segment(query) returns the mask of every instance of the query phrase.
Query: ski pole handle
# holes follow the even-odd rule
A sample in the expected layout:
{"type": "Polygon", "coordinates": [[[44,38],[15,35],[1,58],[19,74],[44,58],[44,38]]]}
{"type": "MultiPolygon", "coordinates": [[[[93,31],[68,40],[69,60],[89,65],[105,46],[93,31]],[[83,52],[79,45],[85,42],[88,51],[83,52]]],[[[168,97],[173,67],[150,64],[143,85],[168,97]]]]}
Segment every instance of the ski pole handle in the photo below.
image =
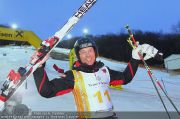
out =
{"type": "MultiPolygon", "coordinates": [[[[130,36],[128,40],[129,43],[130,43],[130,45],[132,46],[133,49],[134,49],[139,46],[138,45],[130,28],[129,25],[126,25],[125,28],[126,28],[130,36]],[[132,42],[129,42],[132,41],[132,42]],[[133,39],[131,40],[131,39],[133,39]]],[[[143,55],[139,51],[138,54],[140,58],[143,62],[145,62],[143,55]]]]}
{"type": "Polygon", "coordinates": [[[127,40],[127,41],[131,46],[134,50],[136,47],[133,43],[131,39],[131,38],[130,36],[127,40]]]}
{"type": "Polygon", "coordinates": [[[130,36],[130,37],[132,40],[135,46],[138,47],[138,44],[137,44],[133,34],[129,26],[130,25],[126,25],[125,27],[127,30],[130,36]]]}

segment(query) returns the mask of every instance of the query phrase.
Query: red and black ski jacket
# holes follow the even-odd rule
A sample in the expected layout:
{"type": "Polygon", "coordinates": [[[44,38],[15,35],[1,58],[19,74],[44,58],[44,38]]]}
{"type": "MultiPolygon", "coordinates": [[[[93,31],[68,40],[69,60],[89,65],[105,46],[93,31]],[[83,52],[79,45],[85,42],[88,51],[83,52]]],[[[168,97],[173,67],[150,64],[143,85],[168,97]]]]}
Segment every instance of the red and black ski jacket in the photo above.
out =
{"type": "MultiPolygon", "coordinates": [[[[34,78],[38,91],[39,92],[41,96],[48,98],[61,95],[68,93],[72,91],[74,87],[74,76],[71,69],[65,72],[66,77],[57,78],[50,80],[49,79],[43,66],[39,68],[37,68],[37,69],[33,74],[34,78]]],[[[123,72],[112,70],[109,68],[108,68],[110,75],[110,85],[124,85],[130,82],[133,78],[137,70],[139,62],[138,60],[132,59],[128,64],[126,68],[123,72]]],[[[88,66],[77,61],[75,67],[73,67],[73,70],[82,71],[82,72],[91,73],[98,71],[100,68],[104,66],[104,63],[100,62],[101,61],[95,62],[96,63],[92,66],[88,66]]]]}

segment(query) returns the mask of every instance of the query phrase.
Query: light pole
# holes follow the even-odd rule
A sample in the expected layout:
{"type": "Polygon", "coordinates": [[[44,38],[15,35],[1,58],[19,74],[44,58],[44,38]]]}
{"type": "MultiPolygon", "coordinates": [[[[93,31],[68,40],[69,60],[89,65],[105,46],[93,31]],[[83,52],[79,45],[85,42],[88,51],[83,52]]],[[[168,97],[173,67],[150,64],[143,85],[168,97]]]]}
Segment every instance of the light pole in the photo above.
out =
{"type": "Polygon", "coordinates": [[[66,38],[69,39],[73,38],[72,37],[71,33],[70,35],[69,33],[66,38]]]}
{"type": "Polygon", "coordinates": [[[18,28],[18,25],[16,23],[12,23],[14,24],[11,24],[11,28],[16,29],[18,28]]]}
{"type": "Polygon", "coordinates": [[[85,29],[84,27],[83,32],[84,37],[86,37],[88,35],[89,31],[86,27],[85,29]]]}

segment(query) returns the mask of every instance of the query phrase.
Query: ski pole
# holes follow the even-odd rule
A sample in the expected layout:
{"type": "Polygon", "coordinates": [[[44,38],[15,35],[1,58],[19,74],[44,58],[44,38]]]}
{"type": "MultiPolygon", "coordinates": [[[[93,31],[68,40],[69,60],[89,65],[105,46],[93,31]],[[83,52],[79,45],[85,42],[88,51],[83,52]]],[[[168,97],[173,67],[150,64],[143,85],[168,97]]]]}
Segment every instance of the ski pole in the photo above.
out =
{"type": "MultiPolygon", "coordinates": [[[[170,119],[171,119],[170,115],[164,102],[161,95],[160,96],[160,92],[159,92],[157,87],[153,79],[152,78],[151,74],[150,77],[150,78],[153,84],[153,86],[154,86],[157,93],[160,99],[167,114],[169,118],[170,119]]],[[[129,37],[127,41],[128,41],[128,42],[132,47],[134,50],[136,47],[133,43],[131,39],[131,37],[129,37]]],[[[150,73],[149,72],[149,68],[147,69],[147,65],[145,61],[144,66],[145,66],[148,72],[149,75],[150,73]]],[[[141,54],[139,52],[138,55],[140,55],[140,58],[143,58],[141,54]]],[[[144,59],[143,60],[144,62],[144,59]]]]}
{"type": "MultiPolygon", "coordinates": [[[[138,54],[140,58],[143,62],[146,69],[150,78],[151,78],[152,82],[156,82],[157,84],[166,96],[167,98],[170,102],[179,115],[180,117],[180,113],[175,105],[168,95],[165,91],[160,82],[153,74],[150,68],[145,61],[141,53],[138,53],[138,54]]],[[[138,46],[135,39],[133,34],[128,25],[126,25],[125,28],[127,29],[130,36],[131,37],[127,40],[131,40],[131,44],[130,41],[128,41],[134,49],[135,48],[138,46]]]]}
{"type": "Polygon", "coordinates": [[[163,85],[164,89],[166,93],[167,95],[168,93],[166,89],[165,84],[161,76],[161,81],[163,85]]]}

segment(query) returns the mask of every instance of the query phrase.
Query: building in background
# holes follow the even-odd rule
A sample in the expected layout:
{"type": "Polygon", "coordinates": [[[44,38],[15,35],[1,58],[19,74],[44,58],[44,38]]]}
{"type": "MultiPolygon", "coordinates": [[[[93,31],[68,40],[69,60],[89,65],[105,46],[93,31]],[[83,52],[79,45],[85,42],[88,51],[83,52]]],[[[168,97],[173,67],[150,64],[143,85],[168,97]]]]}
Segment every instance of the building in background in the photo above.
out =
{"type": "Polygon", "coordinates": [[[168,57],[164,59],[165,67],[168,71],[171,70],[180,70],[180,54],[173,54],[168,57]]]}

